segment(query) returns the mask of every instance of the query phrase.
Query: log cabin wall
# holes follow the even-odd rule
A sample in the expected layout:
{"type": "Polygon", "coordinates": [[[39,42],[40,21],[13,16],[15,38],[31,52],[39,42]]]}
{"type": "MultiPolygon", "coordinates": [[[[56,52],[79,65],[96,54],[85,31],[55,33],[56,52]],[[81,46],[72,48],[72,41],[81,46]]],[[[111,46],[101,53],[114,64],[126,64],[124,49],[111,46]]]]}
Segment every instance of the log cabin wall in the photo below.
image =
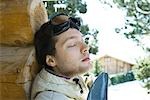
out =
{"type": "Polygon", "coordinates": [[[33,40],[35,32],[37,31],[42,24],[48,20],[47,12],[42,1],[40,0],[0,0],[0,100],[30,100],[30,88],[33,80],[37,73],[40,69],[37,64],[35,58],[35,53],[33,44],[33,40]]]}
{"type": "Polygon", "coordinates": [[[99,60],[105,72],[109,73],[110,74],[125,73],[131,70],[133,65],[135,64],[132,64],[126,61],[120,60],[122,59],[117,59],[117,58],[106,55],[102,57],[99,59],[99,60]]]}

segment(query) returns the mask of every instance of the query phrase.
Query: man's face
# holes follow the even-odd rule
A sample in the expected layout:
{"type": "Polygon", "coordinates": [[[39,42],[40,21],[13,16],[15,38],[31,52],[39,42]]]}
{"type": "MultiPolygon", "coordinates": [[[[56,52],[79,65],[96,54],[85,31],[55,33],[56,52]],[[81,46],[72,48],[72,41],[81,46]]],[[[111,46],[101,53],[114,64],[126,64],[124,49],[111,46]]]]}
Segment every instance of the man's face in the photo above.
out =
{"type": "Polygon", "coordinates": [[[55,57],[56,67],[55,65],[54,70],[57,74],[69,77],[71,77],[78,74],[83,73],[87,71],[92,67],[89,56],[89,49],[88,47],[83,40],[82,35],[79,31],[73,28],[71,28],[56,37],[57,39],[56,46],[55,44],[56,52],[54,59],[55,57]]]}

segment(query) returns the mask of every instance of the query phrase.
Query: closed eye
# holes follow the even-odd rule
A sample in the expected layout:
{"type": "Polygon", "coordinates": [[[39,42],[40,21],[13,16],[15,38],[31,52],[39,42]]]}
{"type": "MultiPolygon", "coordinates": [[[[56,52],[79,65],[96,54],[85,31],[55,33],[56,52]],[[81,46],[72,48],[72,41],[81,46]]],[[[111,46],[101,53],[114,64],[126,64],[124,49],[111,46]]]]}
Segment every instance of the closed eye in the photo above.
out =
{"type": "Polygon", "coordinates": [[[67,47],[69,48],[74,47],[78,44],[72,44],[67,47]]]}

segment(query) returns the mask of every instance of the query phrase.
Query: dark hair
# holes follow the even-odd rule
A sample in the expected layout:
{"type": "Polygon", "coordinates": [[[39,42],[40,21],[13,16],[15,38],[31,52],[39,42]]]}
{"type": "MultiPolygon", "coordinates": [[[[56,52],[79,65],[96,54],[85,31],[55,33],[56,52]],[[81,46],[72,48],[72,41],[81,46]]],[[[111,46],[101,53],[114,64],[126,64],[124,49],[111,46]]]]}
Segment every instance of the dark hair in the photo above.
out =
{"type": "Polygon", "coordinates": [[[80,21],[74,18],[66,16],[68,15],[61,13],[59,14],[58,14],[52,17],[51,20],[43,24],[40,28],[35,34],[34,41],[36,56],[37,61],[40,66],[43,67],[48,67],[48,65],[46,63],[46,55],[50,55],[54,56],[56,52],[55,46],[57,39],[54,37],[66,31],[70,28],[76,28],[78,31],[80,26],[80,21]]]}
{"type": "Polygon", "coordinates": [[[54,35],[50,33],[52,33],[52,30],[49,29],[50,25],[49,26],[49,22],[45,23],[44,23],[39,30],[35,33],[34,42],[35,47],[36,57],[38,63],[41,67],[46,66],[44,67],[48,66],[46,63],[46,55],[54,55],[55,53],[55,47],[56,39],[54,39],[54,35]]]}

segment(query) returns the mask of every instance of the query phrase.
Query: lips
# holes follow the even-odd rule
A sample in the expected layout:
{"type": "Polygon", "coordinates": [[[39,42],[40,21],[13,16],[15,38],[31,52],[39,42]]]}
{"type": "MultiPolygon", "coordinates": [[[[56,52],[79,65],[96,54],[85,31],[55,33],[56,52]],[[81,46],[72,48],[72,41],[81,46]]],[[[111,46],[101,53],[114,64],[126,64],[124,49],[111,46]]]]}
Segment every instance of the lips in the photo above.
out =
{"type": "Polygon", "coordinates": [[[90,61],[90,59],[88,55],[86,58],[85,56],[82,60],[82,62],[89,61],[90,61]]]}

